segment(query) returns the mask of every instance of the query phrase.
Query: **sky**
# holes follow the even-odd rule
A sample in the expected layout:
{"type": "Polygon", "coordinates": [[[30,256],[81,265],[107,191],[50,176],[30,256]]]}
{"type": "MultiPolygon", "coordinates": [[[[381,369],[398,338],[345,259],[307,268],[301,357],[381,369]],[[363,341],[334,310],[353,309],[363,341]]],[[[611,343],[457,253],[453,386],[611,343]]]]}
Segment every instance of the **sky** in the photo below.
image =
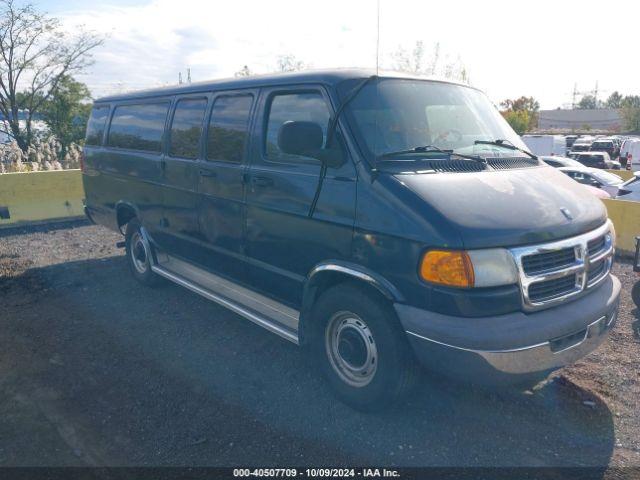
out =
{"type": "Polygon", "coordinates": [[[527,2],[489,0],[477,1],[380,0],[379,34],[376,0],[265,0],[259,1],[237,0],[110,0],[89,2],[85,0],[33,0],[38,8],[60,18],[66,31],[73,33],[79,25],[105,36],[105,44],[94,52],[94,65],[77,79],[86,82],[94,96],[177,83],[179,71],[185,76],[189,67],[193,81],[229,77],[245,65],[258,74],[275,71],[279,55],[293,55],[311,68],[352,67],[376,67],[376,57],[381,68],[394,68],[398,50],[411,51],[419,40],[424,44],[426,64],[430,61],[438,43],[440,70],[447,64],[463,65],[470,77],[471,84],[485,91],[495,103],[522,95],[536,97],[544,109],[570,105],[574,86],[581,92],[593,90],[598,83],[598,98],[606,98],[614,89],[624,94],[640,94],[640,63],[634,60],[640,2],[613,0],[605,2],[564,0],[527,2]]]}

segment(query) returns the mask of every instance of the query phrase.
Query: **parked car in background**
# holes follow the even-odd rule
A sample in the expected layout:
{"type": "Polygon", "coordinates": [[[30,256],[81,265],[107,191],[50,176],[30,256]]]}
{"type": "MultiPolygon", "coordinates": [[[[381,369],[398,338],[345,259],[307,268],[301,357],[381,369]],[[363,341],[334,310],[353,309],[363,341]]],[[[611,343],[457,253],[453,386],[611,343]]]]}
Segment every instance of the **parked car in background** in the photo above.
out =
{"type": "Polygon", "coordinates": [[[623,143],[621,147],[620,154],[621,162],[623,157],[626,161],[627,169],[635,171],[635,170],[640,169],[640,139],[636,138],[627,138],[623,143]]]}
{"type": "Polygon", "coordinates": [[[534,154],[539,156],[542,155],[566,155],[566,142],[564,137],[560,135],[522,135],[522,140],[530,151],[534,154]]]}
{"type": "Polygon", "coordinates": [[[624,183],[623,179],[617,175],[602,170],[581,166],[583,167],[562,167],[557,169],[582,184],[598,188],[606,192],[609,196],[614,197],[618,196],[618,191],[624,183]]]}
{"type": "Polygon", "coordinates": [[[563,167],[582,167],[583,165],[579,162],[573,159],[565,157],[557,156],[539,156],[538,158],[545,162],[547,164],[551,166],[556,168],[563,167]]]}
{"type": "Polygon", "coordinates": [[[594,137],[580,137],[576,139],[571,148],[571,152],[582,152],[589,151],[590,147],[594,140],[594,137]]]}
{"type": "Polygon", "coordinates": [[[614,139],[608,139],[598,139],[593,142],[590,147],[589,151],[600,152],[607,152],[612,159],[617,159],[619,155],[620,151],[619,147],[614,139]]]}
{"type": "Polygon", "coordinates": [[[618,194],[615,198],[623,200],[634,201],[640,201],[640,172],[635,172],[633,177],[622,184],[619,189],[618,194]]]}
{"type": "Polygon", "coordinates": [[[568,155],[569,154],[571,150],[573,145],[578,138],[578,135],[567,135],[565,136],[566,150],[566,155],[568,155]]]}
{"type": "Polygon", "coordinates": [[[620,170],[620,162],[612,160],[607,152],[581,152],[574,158],[580,163],[585,166],[594,168],[607,169],[613,169],[620,170]]]}

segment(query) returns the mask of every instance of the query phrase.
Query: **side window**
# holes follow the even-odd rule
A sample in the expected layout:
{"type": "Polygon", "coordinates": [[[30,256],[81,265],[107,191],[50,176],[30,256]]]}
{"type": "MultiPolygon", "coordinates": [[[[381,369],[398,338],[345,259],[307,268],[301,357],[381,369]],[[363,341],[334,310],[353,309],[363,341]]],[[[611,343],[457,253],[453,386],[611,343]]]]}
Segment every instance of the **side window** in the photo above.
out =
{"type": "Polygon", "coordinates": [[[281,126],[288,121],[313,121],[322,127],[325,141],[330,117],[330,112],[320,92],[306,92],[302,93],[280,94],[272,97],[269,110],[264,149],[268,160],[276,162],[297,163],[318,163],[318,160],[304,156],[286,154],[279,149],[277,144],[278,134],[281,126]]]}
{"type": "Polygon", "coordinates": [[[93,107],[87,126],[85,142],[86,145],[100,146],[102,143],[103,136],[109,111],[109,106],[105,105],[103,106],[97,106],[93,107]]]}
{"type": "Polygon", "coordinates": [[[169,155],[176,157],[190,159],[194,159],[198,158],[200,141],[202,133],[202,126],[207,103],[207,99],[202,98],[196,99],[183,99],[178,101],[175,110],[171,126],[169,155]]]}
{"type": "Polygon", "coordinates": [[[207,143],[207,159],[237,163],[242,163],[250,113],[253,97],[249,95],[239,96],[220,96],[214,102],[209,123],[207,143]]]}
{"type": "Polygon", "coordinates": [[[168,102],[133,105],[123,105],[116,107],[111,123],[107,144],[113,147],[160,153],[165,122],[169,106],[168,102]]]}

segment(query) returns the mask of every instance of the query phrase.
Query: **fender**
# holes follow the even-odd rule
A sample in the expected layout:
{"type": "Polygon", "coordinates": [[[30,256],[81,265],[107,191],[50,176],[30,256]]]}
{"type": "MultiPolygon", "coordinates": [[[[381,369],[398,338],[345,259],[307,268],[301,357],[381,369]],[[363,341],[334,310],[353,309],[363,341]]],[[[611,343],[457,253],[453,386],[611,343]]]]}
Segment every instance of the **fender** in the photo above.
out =
{"type": "Polygon", "coordinates": [[[361,265],[349,262],[337,260],[330,260],[316,265],[307,276],[305,283],[303,294],[303,308],[311,305],[309,303],[313,298],[313,289],[318,278],[320,278],[322,273],[329,272],[333,272],[362,281],[373,287],[391,301],[396,302],[403,302],[404,298],[398,289],[390,282],[382,276],[361,265]]]}
{"type": "Polygon", "coordinates": [[[349,277],[363,282],[369,285],[378,291],[391,302],[404,302],[404,297],[394,285],[382,276],[360,265],[354,263],[338,260],[329,260],[316,265],[309,273],[306,278],[303,291],[302,306],[300,314],[300,320],[298,328],[298,336],[300,345],[306,345],[307,315],[315,299],[316,292],[316,288],[324,274],[331,273],[338,274],[344,277],[349,277]]]}

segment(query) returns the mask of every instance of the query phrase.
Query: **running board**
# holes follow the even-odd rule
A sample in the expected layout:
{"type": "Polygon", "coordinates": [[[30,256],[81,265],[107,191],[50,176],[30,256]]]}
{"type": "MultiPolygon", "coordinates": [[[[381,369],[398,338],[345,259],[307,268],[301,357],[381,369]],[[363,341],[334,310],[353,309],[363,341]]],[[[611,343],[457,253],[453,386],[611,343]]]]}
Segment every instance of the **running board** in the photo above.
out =
{"type": "Polygon", "coordinates": [[[287,306],[182,260],[158,252],[157,257],[158,263],[151,267],[154,272],[163,277],[225,307],[270,331],[296,344],[299,344],[298,333],[299,312],[287,306]]]}

